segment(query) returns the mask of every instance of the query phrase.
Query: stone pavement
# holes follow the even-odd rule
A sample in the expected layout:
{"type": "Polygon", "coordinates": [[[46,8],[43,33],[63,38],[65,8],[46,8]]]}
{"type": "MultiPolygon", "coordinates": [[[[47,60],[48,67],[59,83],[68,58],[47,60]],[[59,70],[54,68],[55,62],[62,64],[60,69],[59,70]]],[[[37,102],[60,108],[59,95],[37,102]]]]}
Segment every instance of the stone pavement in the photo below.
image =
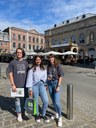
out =
{"type": "MultiPolygon", "coordinates": [[[[0,128],[56,128],[57,126],[57,120],[51,120],[50,123],[45,123],[41,118],[41,122],[39,123],[35,122],[34,117],[30,115],[27,117],[26,118],[23,113],[23,117],[23,122],[19,123],[16,119],[16,115],[14,107],[14,99],[10,97],[10,83],[8,79],[6,77],[6,68],[7,64],[1,64],[0,62],[0,66],[2,67],[1,73],[0,84],[0,128]]],[[[66,112],[67,111],[66,106],[66,100],[63,100],[63,98],[61,98],[62,106],[62,110],[63,126],[61,127],[66,128],[96,128],[96,117],[93,116],[89,116],[84,113],[81,109],[75,106],[74,105],[73,114],[73,120],[69,120],[65,117],[67,117],[66,112]]],[[[51,101],[49,96],[49,106],[47,114],[50,119],[50,113],[54,113],[53,108],[51,104],[51,101]]],[[[93,76],[93,70],[90,69],[91,71],[90,75],[91,73],[93,76]]],[[[40,101],[40,107],[42,104],[40,99],[40,101]]],[[[78,72],[78,69],[75,69],[76,72],[78,72]]],[[[85,72],[86,72],[89,70],[85,70],[85,72]]],[[[82,69],[80,70],[84,70],[85,69],[82,69]]]]}

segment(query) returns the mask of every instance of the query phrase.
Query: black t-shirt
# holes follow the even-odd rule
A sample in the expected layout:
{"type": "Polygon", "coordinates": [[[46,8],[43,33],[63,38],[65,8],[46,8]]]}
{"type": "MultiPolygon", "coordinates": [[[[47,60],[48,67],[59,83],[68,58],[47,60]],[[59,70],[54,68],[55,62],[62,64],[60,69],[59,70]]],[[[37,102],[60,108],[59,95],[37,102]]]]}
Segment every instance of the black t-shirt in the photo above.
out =
{"type": "Polygon", "coordinates": [[[20,88],[25,87],[27,74],[28,69],[28,65],[27,61],[23,60],[19,61],[16,59],[12,60],[9,64],[8,69],[8,73],[12,73],[11,72],[13,73],[14,82],[17,88],[20,88]]]}

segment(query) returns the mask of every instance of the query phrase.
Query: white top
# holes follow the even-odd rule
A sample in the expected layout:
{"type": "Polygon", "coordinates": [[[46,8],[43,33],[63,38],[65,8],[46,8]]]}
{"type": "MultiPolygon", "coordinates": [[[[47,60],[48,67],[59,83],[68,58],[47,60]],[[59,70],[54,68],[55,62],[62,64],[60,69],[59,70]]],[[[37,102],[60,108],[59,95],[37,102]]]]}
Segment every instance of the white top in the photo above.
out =
{"type": "Polygon", "coordinates": [[[34,71],[33,72],[33,68],[28,71],[27,79],[26,84],[27,89],[28,88],[32,88],[33,85],[35,85],[41,80],[45,82],[46,82],[47,76],[47,70],[45,69],[46,70],[41,70],[39,66],[35,68],[37,69],[34,71]]]}

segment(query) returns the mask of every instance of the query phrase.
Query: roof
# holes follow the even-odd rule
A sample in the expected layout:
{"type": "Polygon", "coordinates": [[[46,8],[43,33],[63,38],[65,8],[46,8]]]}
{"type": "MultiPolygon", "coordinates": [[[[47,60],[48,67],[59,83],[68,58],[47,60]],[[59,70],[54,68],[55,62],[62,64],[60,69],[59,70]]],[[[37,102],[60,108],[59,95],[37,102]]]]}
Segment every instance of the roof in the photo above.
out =
{"type": "MultiPolygon", "coordinates": [[[[66,25],[70,24],[71,23],[75,23],[75,22],[84,20],[88,18],[96,16],[96,14],[88,13],[86,14],[84,14],[70,19],[66,20],[59,24],[54,24],[54,27],[50,28],[52,29],[66,25]]],[[[45,31],[51,30],[49,29],[45,31]]]]}

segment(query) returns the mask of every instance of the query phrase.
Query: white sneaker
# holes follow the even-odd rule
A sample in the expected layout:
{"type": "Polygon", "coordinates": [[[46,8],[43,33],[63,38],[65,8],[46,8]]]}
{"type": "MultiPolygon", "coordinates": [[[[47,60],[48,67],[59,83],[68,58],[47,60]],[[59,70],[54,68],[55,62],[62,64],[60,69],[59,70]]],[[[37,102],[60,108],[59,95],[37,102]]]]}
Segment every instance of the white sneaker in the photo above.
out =
{"type": "Polygon", "coordinates": [[[22,118],[21,113],[17,114],[18,117],[17,118],[18,122],[22,122],[22,118]]]}
{"type": "Polygon", "coordinates": [[[59,117],[58,120],[58,127],[62,127],[62,117],[59,117]]]}
{"type": "Polygon", "coordinates": [[[26,111],[24,112],[25,116],[28,116],[28,113],[26,111]]]}
{"type": "Polygon", "coordinates": [[[53,115],[52,114],[51,118],[53,121],[55,119],[53,115]]]}
{"type": "Polygon", "coordinates": [[[59,117],[58,113],[57,112],[54,117],[52,114],[51,118],[53,121],[56,117],[57,120],[59,117]]]}
{"type": "Polygon", "coordinates": [[[55,115],[57,120],[59,117],[58,113],[55,113],[57,114],[55,115]]]}
{"type": "Polygon", "coordinates": [[[40,123],[40,116],[38,115],[37,114],[35,118],[36,122],[40,123]]]}

